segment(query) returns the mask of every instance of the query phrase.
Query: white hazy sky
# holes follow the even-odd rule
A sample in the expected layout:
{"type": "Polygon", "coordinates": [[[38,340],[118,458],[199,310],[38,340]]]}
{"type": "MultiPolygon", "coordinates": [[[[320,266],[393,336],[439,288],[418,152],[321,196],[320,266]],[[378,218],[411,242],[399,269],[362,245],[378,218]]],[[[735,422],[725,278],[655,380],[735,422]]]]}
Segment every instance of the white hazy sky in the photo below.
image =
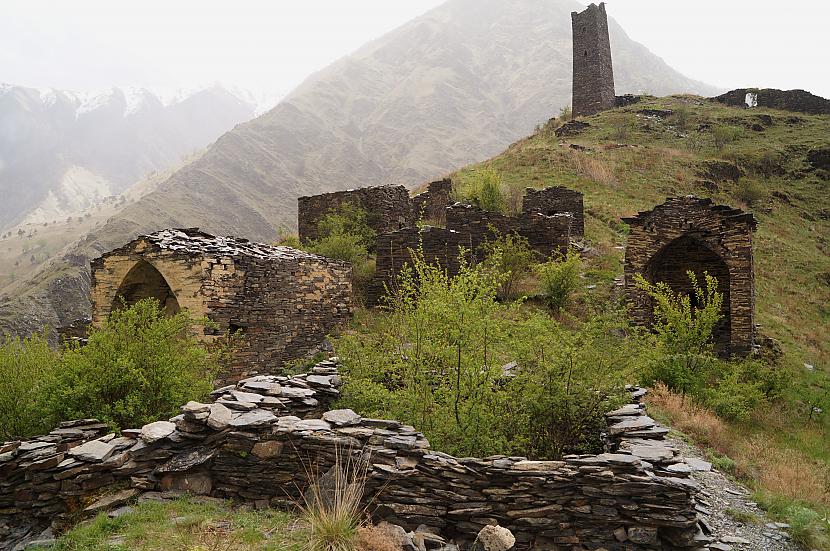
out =
{"type": "MultiPolygon", "coordinates": [[[[83,90],[132,85],[163,91],[220,82],[272,95],[284,93],[320,68],[436,5],[443,0],[141,0],[0,0],[0,82],[42,87],[83,90]]],[[[806,89],[830,98],[830,32],[825,28],[830,17],[829,0],[746,0],[607,0],[607,10],[631,35],[684,74],[720,87],[760,86],[806,89]]]]}

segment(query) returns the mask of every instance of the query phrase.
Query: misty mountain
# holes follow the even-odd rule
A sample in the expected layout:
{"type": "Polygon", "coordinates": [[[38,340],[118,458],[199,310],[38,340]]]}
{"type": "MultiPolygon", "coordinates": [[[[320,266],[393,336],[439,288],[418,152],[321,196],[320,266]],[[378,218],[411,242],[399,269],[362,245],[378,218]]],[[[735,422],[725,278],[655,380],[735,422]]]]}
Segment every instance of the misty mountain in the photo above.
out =
{"type": "Polygon", "coordinates": [[[209,88],[171,102],[164,102],[148,90],[115,88],[100,94],[91,95],[59,90],[40,90],[18,86],[0,84],[0,193],[5,199],[0,204],[0,230],[27,219],[36,222],[51,221],[79,211],[107,196],[118,195],[148,172],[161,169],[178,162],[184,155],[203,148],[235,124],[254,117],[254,106],[220,87],[209,88]]]}
{"type": "MultiPolygon", "coordinates": [[[[154,191],[130,205],[81,242],[71,257],[78,267],[83,259],[124,243],[136,235],[166,227],[198,227],[216,234],[231,234],[266,241],[274,239],[281,228],[295,227],[297,196],[347,188],[390,183],[413,186],[474,161],[486,159],[522,137],[570,103],[571,81],[571,12],[584,7],[572,0],[450,0],[309,77],[272,110],[224,134],[200,157],[174,174],[154,191]]],[[[632,41],[618,24],[609,20],[617,93],[644,92],[659,95],[681,92],[713,95],[718,90],[679,74],[641,44],[632,41]]],[[[36,282],[39,290],[25,327],[32,328],[45,321],[57,327],[87,306],[85,273],[72,278],[63,274],[60,286],[48,283],[49,273],[41,274],[36,282]]],[[[24,326],[13,324],[17,332],[24,326]]]]}

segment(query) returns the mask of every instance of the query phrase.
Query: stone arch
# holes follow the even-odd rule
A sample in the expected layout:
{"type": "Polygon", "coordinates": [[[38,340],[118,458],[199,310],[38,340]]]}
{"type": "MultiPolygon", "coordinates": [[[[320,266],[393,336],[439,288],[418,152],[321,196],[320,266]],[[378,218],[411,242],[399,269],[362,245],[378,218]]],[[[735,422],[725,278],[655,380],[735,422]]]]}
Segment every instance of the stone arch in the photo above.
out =
{"type": "Polygon", "coordinates": [[[730,295],[731,280],[729,267],[725,260],[702,241],[688,234],[676,238],[668,243],[647,261],[643,275],[651,283],[665,282],[674,292],[691,296],[693,305],[696,305],[691,282],[688,276],[689,271],[693,272],[702,285],[705,272],[717,279],[718,292],[723,295],[722,318],[714,330],[713,339],[718,350],[728,350],[731,342],[731,318],[730,295]]]}
{"type": "Polygon", "coordinates": [[[158,301],[163,312],[170,317],[181,310],[178,300],[166,279],[157,268],[145,260],[141,259],[130,269],[120,283],[110,310],[118,309],[124,305],[129,306],[147,298],[154,298],[158,301]]]}

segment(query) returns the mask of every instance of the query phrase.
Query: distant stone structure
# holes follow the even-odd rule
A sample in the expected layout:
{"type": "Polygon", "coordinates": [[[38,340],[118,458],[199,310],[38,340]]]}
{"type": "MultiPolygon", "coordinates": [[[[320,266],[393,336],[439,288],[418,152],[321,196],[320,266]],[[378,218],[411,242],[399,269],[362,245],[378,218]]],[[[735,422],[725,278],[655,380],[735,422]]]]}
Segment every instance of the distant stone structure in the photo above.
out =
{"type": "Polygon", "coordinates": [[[453,185],[451,179],[447,178],[442,180],[436,181],[429,183],[427,191],[417,195],[412,198],[412,207],[415,219],[427,221],[437,225],[443,225],[445,222],[445,208],[452,203],[452,189],[453,185]]]}
{"type": "Polygon", "coordinates": [[[425,227],[420,229],[412,227],[378,235],[375,248],[377,254],[375,275],[369,286],[367,300],[369,304],[377,304],[385,293],[386,288],[393,289],[396,277],[405,264],[411,261],[410,250],[422,250],[428,263],[437,261],[450,275],[457,275],[459,267],[459,247],[466,249],[471,255],[468,261],[483,259],[481,245],[493,238],[496,232],[502,235],[515,233],[526,238],[531,248],[542,258],[546,258],[558,252],[566,251],[574,235],[576,214],[571,212],[559,212],[548,215],[533,209],[516,216],[510,216],[483,210],[470,204],[456,203],[445,208],[446,228],[425,227]]]}
{"type": "Polygon", "coordinates": [[[414,225],[415,220],[408,190],[403,186],[376,186],[302,197],[298,197],[298,231],[300,239],[304,244],[319,238],[318,226],[323,217],[347,202],[362,209],[366,212],[369,224],[378,234],[414,225]]]}
{"type": "Polygon", "coordinates": [[[585,116],[594,114],[604,110],[614,108],[616,104],[612,61],[605,4],[601,2],[598,6],[592,3],[582,12],[572,12],[573,50],[573,79],[572,112],[573,116],[585,116]]]}
{"type": "Polygon", "coordinates": [[[730,106],[747,108],[756,107],[761,107],[812,114],[830,114],[830,100],[824,98],[803,90],[756,89],[747,88],[733,90],[711,99],[730,106]]]}
{"type": "Polygon", "coordinates": [[[218,328],[203,328],[204,339],[209,341],[228,331],[243,333],[241,348],[234,355],[234,363],[222,377],[234,381],[255,372],[264,373],[279,372],[284,361],[302,357],[319,346],[331,329],[348,318],[352,307],[351,268],[345,263],[285,247],[276,247],[231,237],[218,237],[192,229],[159,231],[139,238],[92,261],[91,266],[91,293],[93,324],[100,326],[114,309],[151,297],[158,300],[166,313],[171,315],[185,309],[196,318],[205,317],[215,323],[218,328]]]}
{"type": "Polygon", "coordinates": [[[726,206],[713,204],[712,200],[688,196],[671,198],[661,205],[632,217],[623,219],[631,228],[625,252],[625,289],[633,321],[642,325],[650,325],[653,320],[653,303],[645,292],[637,288],[634,275],[641,274],[650,282],[666,282],[673,290],[693,295],[687,271],[693,271],[701,281],[704,270],[718,279],[718,291],[724,295],[723,319],[715,330],[714,340],[717,350],[724,355],[746,355],[752,351],[755,337],[754,312],[754,284],[752,235],[756,228],[756,222],[752,214],[726,206]]]}
{"type": "Polygon", "coordinates": [[[648,416],[639,400],[646,391],[633,388],[631,403],[607,415],[606,454],[565,456],[560,461],[534,461],[521,457],[457,458],[433,449],[418,429],[393,420],[365,419],[350,410],[328,410],[339,394],[340,379],[335,362],[323,361],[309,373],[292,377],[255,377],[215,391],[210,403],[187,402],[176,417],[112,435],[107,425],[89,419],[65,422],[50,434],[28,440],[0,444],[0,548],[21,548],[51,526],[55,531],[80,518],[119,507],[142,492],[176,491],[227,499],[259,508],[294,506],[308,486],[311,472],[327,473],[339,459],[367,465],[363,503],[376,522],[388,521],[413,531],[423,524],[431,532],[453,538],[465,549],[485,525],[498,524],[514,532],[517,550],[562,549],[605,549],[609,551],[699,549],[713,540],[700,532],[696,498],[700,487],[689,475],[695,469],[664,436],[669,432],[648,416]]]}
{"type": "Polygon", "coordinates": [[[570,231],[571,237],[578,238],[584,237],[584,202],[582,193],[562,186],[554,186],[541,189],[527,188],[523,199],[522,208],[523,213],[537,212],[550,216],[570,212],[573,216],[573,222],[570,231]]]}

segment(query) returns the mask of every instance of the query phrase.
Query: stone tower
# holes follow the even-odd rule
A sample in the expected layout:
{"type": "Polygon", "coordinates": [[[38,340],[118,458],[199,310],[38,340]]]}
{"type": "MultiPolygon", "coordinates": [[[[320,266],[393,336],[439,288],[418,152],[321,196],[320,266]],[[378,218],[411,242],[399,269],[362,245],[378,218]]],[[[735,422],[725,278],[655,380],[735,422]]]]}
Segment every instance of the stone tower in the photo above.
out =
{"type": "Polygon", "coordinates": [[[572,108],[573,116],[581,116],[590,115],[615,106],[615,95],[612,62],[605,4],[600,2],[599,6],[592,3],[582,13],[572,12],[573,50],[573,91],[572,108]]]}

